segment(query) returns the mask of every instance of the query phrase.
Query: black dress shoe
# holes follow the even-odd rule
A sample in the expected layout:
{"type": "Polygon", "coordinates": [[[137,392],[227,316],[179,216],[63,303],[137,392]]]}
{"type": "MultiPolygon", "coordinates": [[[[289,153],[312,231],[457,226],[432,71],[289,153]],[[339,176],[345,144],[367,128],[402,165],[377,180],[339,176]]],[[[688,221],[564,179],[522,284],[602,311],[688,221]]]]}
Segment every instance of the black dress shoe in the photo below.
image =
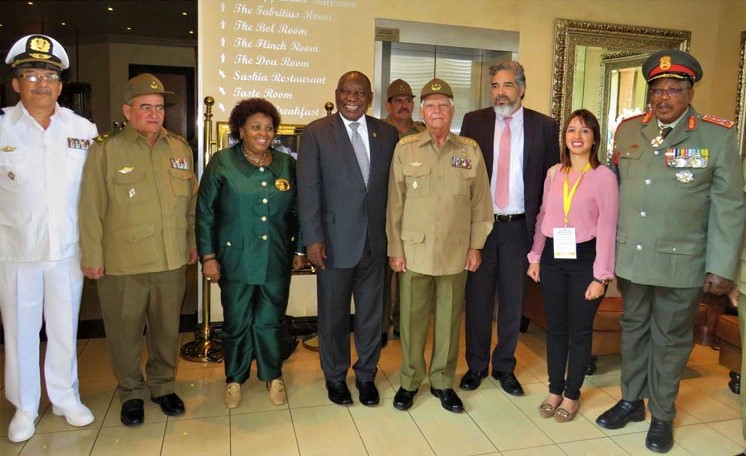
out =
{"type": "Polygon", "coordinates": [[[360,381],[356,379],[355,384],[359,391],[359,399],[362,404],[368,406],[377,405],[380,400],[379,393],[373,381],[360,381]]]}
{"type": "Polygon", "coordinates": [[[410,408],[413,404],[413,400],[418,391],[419,390],[410,391],[400,387],[397,392],[393,400],[393,404],[396,409],[404,411],[410,408]]]}
{"type": "Polygon", "coordinates": [[[341,405],[348,405],[353,403],[350,391],[349,390],[345,381],[343,380],[334,382],[330,381],[326,381],[326,388],[328,392],[328,397],[331,402],[341,405]]]}
{"type": "Polygon", "coordinates": [[[141,425],[144,421],[144,401],[141,399],[131,399],[122,403],[120,418],[122,423],[126,426],[130,426],[141,425]]]}
{"type": "Polygon", "coordinates": [[[387,346],[388,340],[388,333],[386,332],[382,332],[381,337],[381,348],[383,348],[387,346]]]}
{"type": "Polygon", "coordinates": [[[598,417],[596,423],[600,426],[607,429],[620,429],[630,422],[635,422],[644,421],[645,415],[644,400],[630,401],[621,400],[612,407],[598,417]]]}
{"type": "Polygon", "coordinates": [[[505,372],[493,370],[492,373],[492,377],[498,380],[503,390],[509,394],[516,396],[524,396],[524,391],[520,383],[516,377],[513,372],[505,372]]]}
{"type": "Polygon", "coordinates": [[[451,412],[458,413],[463,411],[463,404],[461,400],[452,388],[442,389],[438,389],[431,387],[430,392],[436,397],[440,399],[441,405],[443,408],[451,412]]]}
{"type": "Polygon", "coordinates": [[[654,452],[661,453],[665,453],[671,450],[673,446],[673,436],[672,421],[664,421],[653,417],[647,435],[645,442],[647,448],[654,452]]]}
{"type": "Polygon", "coordinates": [[[481,384],[482,379],[486,378],[487,374],[487,369],[480,371],[476,371],[468,370],[464,375],[461,380],[459,385],[461,389],[466,390],[476,390],[481,384]]]}
{"type": "Polygon", "coordinates": [[[152,401],[160,405],[160,407],[163,413],[169,416],[177,416],[181,415],[185,413],[185,407],[183,402],[179,396],[173,392],[169,394],[154,398],[151,398],[152,401]]]}

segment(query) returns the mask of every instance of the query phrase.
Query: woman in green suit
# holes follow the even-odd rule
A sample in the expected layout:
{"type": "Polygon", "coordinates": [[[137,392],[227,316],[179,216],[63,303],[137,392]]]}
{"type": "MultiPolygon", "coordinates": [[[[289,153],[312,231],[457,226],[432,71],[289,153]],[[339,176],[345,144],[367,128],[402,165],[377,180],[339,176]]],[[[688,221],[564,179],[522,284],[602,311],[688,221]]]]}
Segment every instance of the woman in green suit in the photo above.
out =
{"type": "Polygon", "coordinates": [[[224,397],[227,408],[237,408],[241,401],[241,386],[249,376],[251,361],[256,359],[259,379],[266,382],[270,400],[277,405],[285,404],[284,386],[281,374],[282,353],[281,346],[282,325],[288,301],[291,268],[300,270],[306,263],[298,233],[295,163],[294,157],[271,149],[280,120],[279,111],[269,102],[258,97],[240,101],[232,111],[229,120],[231,136],[240,141],[233,146],[217,152],[210,160],[201,179],[197,205],[197,241],[203,274],[208,281],[219,282],[224,315],[223,342],[225,356],[226,388],[224,397]]]}

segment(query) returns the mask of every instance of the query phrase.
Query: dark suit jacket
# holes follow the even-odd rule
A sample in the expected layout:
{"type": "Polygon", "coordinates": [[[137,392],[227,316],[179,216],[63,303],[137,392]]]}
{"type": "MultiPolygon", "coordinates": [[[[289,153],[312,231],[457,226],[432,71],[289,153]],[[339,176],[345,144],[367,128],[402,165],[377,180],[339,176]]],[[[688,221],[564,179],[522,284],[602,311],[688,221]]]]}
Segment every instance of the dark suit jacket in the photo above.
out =
{"type": "MultiPolygon", "coordinates": [[[[524,186],[524,200],[529,246],[533,241],[536,220],[542,201],[544,179],[549,168],[560,161],[558,123],[550,117],[524,107],[524,152],[523,174],[524,186]]],[[[490,179],[493,168],[494,137],[496,114],[492,106],[465,114],[460,135],[474,139],[479,145],[482,152],[490,179]]]]}
{"type": "Polygon", "coordinates": [[[325,242],[327,256],[326,265],[333,268],[349,268],[357,265],[362,255],[366,237],[369,241],[372,256],[377,261],[386,261],[385,212],[386,208],[389,170],[394,148],[398,140],[398,133],[395,128],[378,119],[366,115],[371,162],[368,188],[366,188],[349,135],[339,113],[332,116],[316,120],[307,125],[301,139],[297,165],[299,213],[304,244],[308,245],[319,242],[325,242]]]}

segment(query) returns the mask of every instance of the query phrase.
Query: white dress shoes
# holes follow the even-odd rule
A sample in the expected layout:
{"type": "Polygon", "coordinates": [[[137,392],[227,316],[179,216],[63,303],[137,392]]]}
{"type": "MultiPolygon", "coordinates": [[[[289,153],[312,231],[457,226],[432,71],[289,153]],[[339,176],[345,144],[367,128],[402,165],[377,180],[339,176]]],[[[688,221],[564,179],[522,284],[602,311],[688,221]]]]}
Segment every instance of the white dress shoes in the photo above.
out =
{"type": "Polygon", "coordinates": [[[81,403],[77,403],[74,407],[67,409],[63,409],[53,405],[52,412],[58,416],[63,416],[68,424],[72,426],[79,427],[85,426],[92,423],[95,419],[90,409],[81,403]]]}
{"type": "Polygon", "coordinates": [[[35,432],[35,420],[37,415],[17,409],[10,423],[8,431],[8,439],[12,442],[17,443],[25,441],[31,438],[35,432]]]}

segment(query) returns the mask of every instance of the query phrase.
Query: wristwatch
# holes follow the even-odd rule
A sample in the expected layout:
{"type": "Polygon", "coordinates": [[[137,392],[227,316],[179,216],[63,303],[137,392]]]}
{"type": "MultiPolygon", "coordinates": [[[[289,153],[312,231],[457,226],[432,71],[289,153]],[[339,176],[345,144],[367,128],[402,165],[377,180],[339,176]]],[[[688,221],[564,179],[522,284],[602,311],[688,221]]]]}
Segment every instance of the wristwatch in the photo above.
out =
{"type": "Polygon", "coordinates": [[[609,280],[607,279],[601,279],[594,277],[593,276],[593,281],[598,283],[604,286],[608,286],[609,282],[609,280]]]}

